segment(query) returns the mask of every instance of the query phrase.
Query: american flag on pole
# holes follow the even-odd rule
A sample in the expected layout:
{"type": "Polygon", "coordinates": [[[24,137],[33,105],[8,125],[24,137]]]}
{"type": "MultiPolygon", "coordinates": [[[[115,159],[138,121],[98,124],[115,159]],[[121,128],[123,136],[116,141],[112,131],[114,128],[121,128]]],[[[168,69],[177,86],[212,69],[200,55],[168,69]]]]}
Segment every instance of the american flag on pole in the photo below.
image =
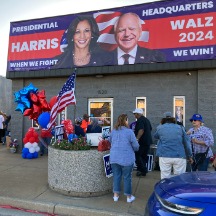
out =
{"type": "MultiPolygon", "coordinates": [[[[93,16],[97,23],[99,29],[100,35],[97,42],[105,49],[110,51],[116,48],[117,46],[114,35],[114,26],[118,19],[122,13],[121,12],[113,11],[104,11],[106,12],[102,12],[94,13],[93,16]]],[[[147,45],[143,45],[149,40],[149,33],[147,29],[146,23],[142,20],[141,19],[142,30],[142,34],[139,40],[139,42],[140,46],[144,46],[145,47],[147,45]]]]}
{"type": "Polygon", "coordinates": [[[49,130],[54,124],[58,113],[62,112],[65,108],[66,107],[71,104],[76,104],[75,91],[75,82],[76,74],[74,71],[73,73],[69,78],[65,84],[63,86],[57,97],[57,101],[56,102],[53,106],[50,113],[50,121],[47,127],[49,130]]]}

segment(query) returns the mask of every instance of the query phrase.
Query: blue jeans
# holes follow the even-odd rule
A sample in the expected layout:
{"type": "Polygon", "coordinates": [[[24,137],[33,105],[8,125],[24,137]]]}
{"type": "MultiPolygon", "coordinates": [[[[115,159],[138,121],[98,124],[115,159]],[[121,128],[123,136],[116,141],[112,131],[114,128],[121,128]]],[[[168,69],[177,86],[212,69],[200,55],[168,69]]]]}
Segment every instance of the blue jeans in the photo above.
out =
{"type": "Polygon", "coordinates": [[[117,193],[119,194],[121,190],[121,182],[123,176],[124,182],[124,195],[130,196],[132,192],[132,178],[133,164],[129,166],[122,166],[118,164],[114,163],[116,164],[111,164],[112,169],[113,173],[113,193],[117,193]]]}

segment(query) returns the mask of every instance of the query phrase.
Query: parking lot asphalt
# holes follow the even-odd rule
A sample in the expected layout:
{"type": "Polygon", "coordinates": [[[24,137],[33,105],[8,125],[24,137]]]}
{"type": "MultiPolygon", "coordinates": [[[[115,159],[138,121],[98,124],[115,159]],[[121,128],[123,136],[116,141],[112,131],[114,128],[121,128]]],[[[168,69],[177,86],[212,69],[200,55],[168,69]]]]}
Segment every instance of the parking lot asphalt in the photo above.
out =
{"type": "Polygon", "coordinates": [[[126,197],[122,194],[118,202],[114,202],[112,198],[114,194],[110,193],[102,196],[85,198],[67,196],[58,193],[50,189],[48,183],[48,159],[47,155],[34,159],[24,159],[21,157],[21,153],[12,153],[4,146],[0,146],[0,207],[3,208],[19,209],[21,211],[30,211],[37,214],[48,215],[88,216],[121,216],[138,215],[136,216],[144,215],[144,211],[147,200],[151,193],[156,182],[160,180],[160,171],[151,171],[144,177],[136,177],[136,171],[133,172],[133,181],[132,185],[133,189],[133,194],[137,199],[132,203],[126,203],[126,197]]]}

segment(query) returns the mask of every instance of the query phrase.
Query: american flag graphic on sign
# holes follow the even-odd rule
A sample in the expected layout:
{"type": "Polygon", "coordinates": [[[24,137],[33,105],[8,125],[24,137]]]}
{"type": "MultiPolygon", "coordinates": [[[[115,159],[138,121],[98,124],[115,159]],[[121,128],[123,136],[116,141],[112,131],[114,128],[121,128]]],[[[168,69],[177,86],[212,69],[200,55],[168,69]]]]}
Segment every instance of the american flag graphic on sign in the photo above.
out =
{"type": "MultiPolygon", "coordinates": [[[[114,35],[114,25],[122,13],[120,12],[116,12],[109,11],[105,12],[102,12],[94,13],[93,16],[97,23],[99,28],[100,34],[100,35],[97,42],[105,49],[110,51],[116,48],[117,46],[114,35]]],[[[144,43],[148,42],[149,38],[149,33],[146,29],[145,23],[142,19],[141,21],[142,27],[142,34],[139,40],[140,44],[138,45],[142,46],[144,41],[144,43]]]]}

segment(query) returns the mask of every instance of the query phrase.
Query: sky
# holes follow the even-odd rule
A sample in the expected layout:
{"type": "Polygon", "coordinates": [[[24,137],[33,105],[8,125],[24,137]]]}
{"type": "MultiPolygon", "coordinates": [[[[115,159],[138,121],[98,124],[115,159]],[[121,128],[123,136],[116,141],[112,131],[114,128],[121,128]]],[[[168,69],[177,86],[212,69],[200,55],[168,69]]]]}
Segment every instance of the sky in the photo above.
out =
{"type": "Polygon", "coordinates": [[[149,2],[158,1],[156,0],[90,0],[92,1],[84,0],[73,1],[71,0],[26,0],[6,0],[1,2],[0,12],[1,16],[0,23],[0,33],[1,37],[0,44],[0,76],[6,77],[7,54],[8,50],[8,42],[9,38],[10,22],[35,19],[54,16],[71,14],[91,11],[103,9],[107,9],[125,6],[132,5],[141,4],[149,2]]]}

